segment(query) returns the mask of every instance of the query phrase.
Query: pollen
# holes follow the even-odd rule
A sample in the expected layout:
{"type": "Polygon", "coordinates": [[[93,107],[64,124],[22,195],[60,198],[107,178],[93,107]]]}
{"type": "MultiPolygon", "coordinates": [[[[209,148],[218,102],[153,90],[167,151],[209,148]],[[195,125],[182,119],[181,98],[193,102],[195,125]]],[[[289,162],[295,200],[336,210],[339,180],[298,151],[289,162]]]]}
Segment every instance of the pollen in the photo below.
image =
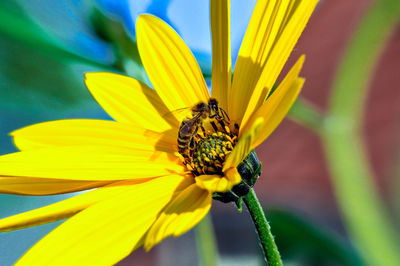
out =
{"type": "Polygon", "coordinates": [[[188,170],[196,176],[207,174],[210,175],[212,174],[223,175],[222,170],[227,155],[231,153],[237,141],[237,132],[236,128],[230,127],[230,120],[227,114],[223,109],[219,107],[216,99],[212,98],[207,103],[201,102],[192,107],[192,115],[183,119],[179,128],[177,142],[179,157],[188,170]]]}
{"type": "Polygon", "coordinates": [[[219,131],[217,132],[211,132],[209,131],[204,134],[198,134],[195,139],[195,146],[194,150],[193,155],[188,158],[185,163],[188,169],[196,176],[206,174],[222,174],[222,169],[226,156],[232,151],[235,144],[232,140],[233,136],[229,135],[228,133],[219,131]]]}

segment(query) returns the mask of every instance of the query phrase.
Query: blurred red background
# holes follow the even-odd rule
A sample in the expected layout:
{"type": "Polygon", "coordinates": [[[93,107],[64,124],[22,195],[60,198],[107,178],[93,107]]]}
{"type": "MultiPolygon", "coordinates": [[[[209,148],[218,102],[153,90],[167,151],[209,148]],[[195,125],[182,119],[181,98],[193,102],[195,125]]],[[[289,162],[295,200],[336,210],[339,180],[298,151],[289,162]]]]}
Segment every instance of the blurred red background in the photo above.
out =
{"type": "MultiPolygon", "coordinates": [[[[256,188],[263,201],[266,205],[272,205],[285,206],[311,216],[321,222],[337,229],[341,227],[340,220],[330,179],[321,145],[317,136],[312,132],[286,119],[272,135],[257,151],[264,166],[263,175],[256,188]]],[[[301,75],[307,79],[301,95],[323,110],[327,108],[331,88],[337,66],[352,34],[356,31],[361,18],[372,2],[363,0],[346,1],[344,0],[326,1],[321,2],[317,10],[313,15],[287,65],[291,66],[302,53],[306,54],[306,61],[301,75]]],[[[385,49],[373,74],[370,90],[367,98],[363,124],[365,141],[369,158],[376,177],[376,182],[383,197],[389,202],[388,192],[394,179],[393,173],[399,146],[400,96],[400,27],[397,27],[385,49]]]]}

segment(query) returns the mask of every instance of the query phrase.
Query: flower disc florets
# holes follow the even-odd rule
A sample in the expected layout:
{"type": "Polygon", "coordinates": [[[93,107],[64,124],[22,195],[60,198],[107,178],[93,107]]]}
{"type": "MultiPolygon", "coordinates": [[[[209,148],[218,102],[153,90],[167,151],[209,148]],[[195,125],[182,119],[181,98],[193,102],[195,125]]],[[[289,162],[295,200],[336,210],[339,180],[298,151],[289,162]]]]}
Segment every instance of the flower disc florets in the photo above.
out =
{"type": "Polygon", "coordinates": [[[211,175],[216,174],[223,175],[222,171],[223,165],[227,155],[231,152],[237,141],[237,134],[231,131],[229,125],[229,118],[224,110],[219,107],[216,99],[211,98],[208,103],[201,102],[192,108],[192,115],[182,120],[179,130],[177,142],[180,155],[183,162],[186,166],[195,176],[204,175],[211,175]]]}
{"type": "MultiPolygon", "coordinates": [[[[194,114],[192,117],[188,117],[183,120],[180,127],[178,139],[178,146],[182,161],[194,176],[207,175],[217,175],[224,176],[222,169],[227,156],[231,153],[238,140],[237,134],[239,126],[234,123],[233,131],[229,128],[230,123],[229,119],[226,119],[219,115],[209,116],[203,119],[196,119],[194,114]]],[[[236,202],[237,206],[241,209],[241,198],[247,194],[254,185],[261,172],[261,165],[254,151],[253,151],[236,167],[242,179],[240,183],[235,185],[230,191],[213,193],[213,198],[223,202],[236,202]]]]}
{"type": "Polygon", "coordinates": [[[222,174],[222,168],[224,161],[226,157],[233,149],[234,142],[231,137],[227,134],[219,131],[211,134],[211,135],[206,134],[205,138],[199,137],[195,137],[197,138],[195,150],[191,159],[192,161],[192,165],[195,175],[206,174],[222,174]]]}

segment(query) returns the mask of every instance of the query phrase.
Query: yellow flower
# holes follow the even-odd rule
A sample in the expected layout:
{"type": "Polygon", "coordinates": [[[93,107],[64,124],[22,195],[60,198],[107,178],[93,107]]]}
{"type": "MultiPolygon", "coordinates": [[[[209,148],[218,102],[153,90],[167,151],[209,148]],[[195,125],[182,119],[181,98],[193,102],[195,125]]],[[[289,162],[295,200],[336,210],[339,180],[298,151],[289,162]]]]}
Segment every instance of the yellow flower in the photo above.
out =
{"type": "MultiPolygon", "coordinates": [[[[150,15],[141,15],[136,22],[137,41],[141,59],[155,91],[130,77],[109,73],[86,73],[86,85],[98,102],[115,121],[108,121],[83,119],[54,121],[33,125],[11,133],[16,146],[22,151],[0,157],[0,192],[5,193],[29,195],[58,194],[97,188],[57,203],[0,220],[0,230],[8,231],[71,217],[38,242],[19,261],[20,265],[77,264],[107,265],[116,263],[141,246],[148,250],[168,236],[179,236],[193,227],[205,216],[211,207],[213,192],[226,192],[241,181],[236,168],[251,151],[268,137],[284,117],[299,93],[304,81],[298,76],[305,57],[300,58],[280,84],[273,94],[269,94],[283,66],[306,24],[318,0],[267,1],[259,0],[256,6],[240,49],[231,86],[229,1],[215,0],[211,3],[212,53],[212,97],[217,99],[221,108],[230,116],[227,132],[238,140],[231,140],[229,145],[234,144],[233,150],[225,153],[226,159],[215,174],[202,174],[190,168],[193,162],[185,163],[177,152],[177,135],[183,118],[178,115],[165,116],[172,111],[194,106],[200,102],[208,102],[210,98],[207,87],[195,58],[176,32],[160,19],[150,15]]],[[[207,130],[206,138],[211,136],[211,131],[207,130]]]]}

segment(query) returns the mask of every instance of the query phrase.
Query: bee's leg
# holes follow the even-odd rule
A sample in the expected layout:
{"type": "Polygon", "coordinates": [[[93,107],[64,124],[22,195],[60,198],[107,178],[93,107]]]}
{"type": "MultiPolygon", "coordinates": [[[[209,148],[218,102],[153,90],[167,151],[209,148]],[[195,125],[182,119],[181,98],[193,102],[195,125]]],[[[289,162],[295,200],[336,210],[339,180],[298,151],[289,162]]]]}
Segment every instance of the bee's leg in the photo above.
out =
{"type": "Polygon", "coordinates": [[[239,131],[239,126],[236,122],[234,125],[234,131],[235,135],[238,135],[239,131]]]}
{"type": "Polygon", "coordinates": [[[204,139],[206,136],[206,131],[202,124],[200,126],[204,139]]]}
{"type": "Polygon", "coordinates": [[[194,138],[192,138],[189,144],[189,148],[190,150],[194,150],[194,145],[195,147],[194,142],[195,144],[194,138]]]}
{"type": "Polygon", "coordinates": [[[206,174],[204,165],[201,169],[202,174],[206,174]]]}
{"type": "Polygon", "coordinates": [[[183,157],[187,156],[185,152],[186,150],[182,148],[178,147],[178,150],[179,154],[183,156],[183,157]]]}
{"type": "Polygon", "coordinates": [[[211,119],[216,118],[218,120],[223,120],[224,118],[225,117],[221,116],[219,112],[213,115],[210,115],[209,118],[211,119]]]}
{"type": "Polygon", "coordinates": [[[193,154],[195,146],[195,141],[194,137],[192,137],[189,143],[189,156],[193,156],[193,154]]]}
{"type": "Polygon", "coordinates": [[[188,164],[190,164],[190,159],[188,153],[188,151],[186,150],[182,151],[179,151],[179,152],[181,156],[180,158],[183,163],[187,165],[188,164]]]}
{"type": "Polygon", "coordinates": [[[230,119],[228,115],[225,111],[225,110],[221,108],[219,109],[221,112],[224,120],[228,122],[230,121],[230,119]]]}
{"type": "Polygon", "coordinates": [[[226,133],[229,135],[230,134],[230,130],[228,126],[226,126],[223,120],[217,120],[222,128],[225,132],[226,133]]]}
{"type": "Polygon", "coordinates": [[[218,132],[218,128],[214,121],[211,121],[211,124],[215,132],[218,132]]]}

